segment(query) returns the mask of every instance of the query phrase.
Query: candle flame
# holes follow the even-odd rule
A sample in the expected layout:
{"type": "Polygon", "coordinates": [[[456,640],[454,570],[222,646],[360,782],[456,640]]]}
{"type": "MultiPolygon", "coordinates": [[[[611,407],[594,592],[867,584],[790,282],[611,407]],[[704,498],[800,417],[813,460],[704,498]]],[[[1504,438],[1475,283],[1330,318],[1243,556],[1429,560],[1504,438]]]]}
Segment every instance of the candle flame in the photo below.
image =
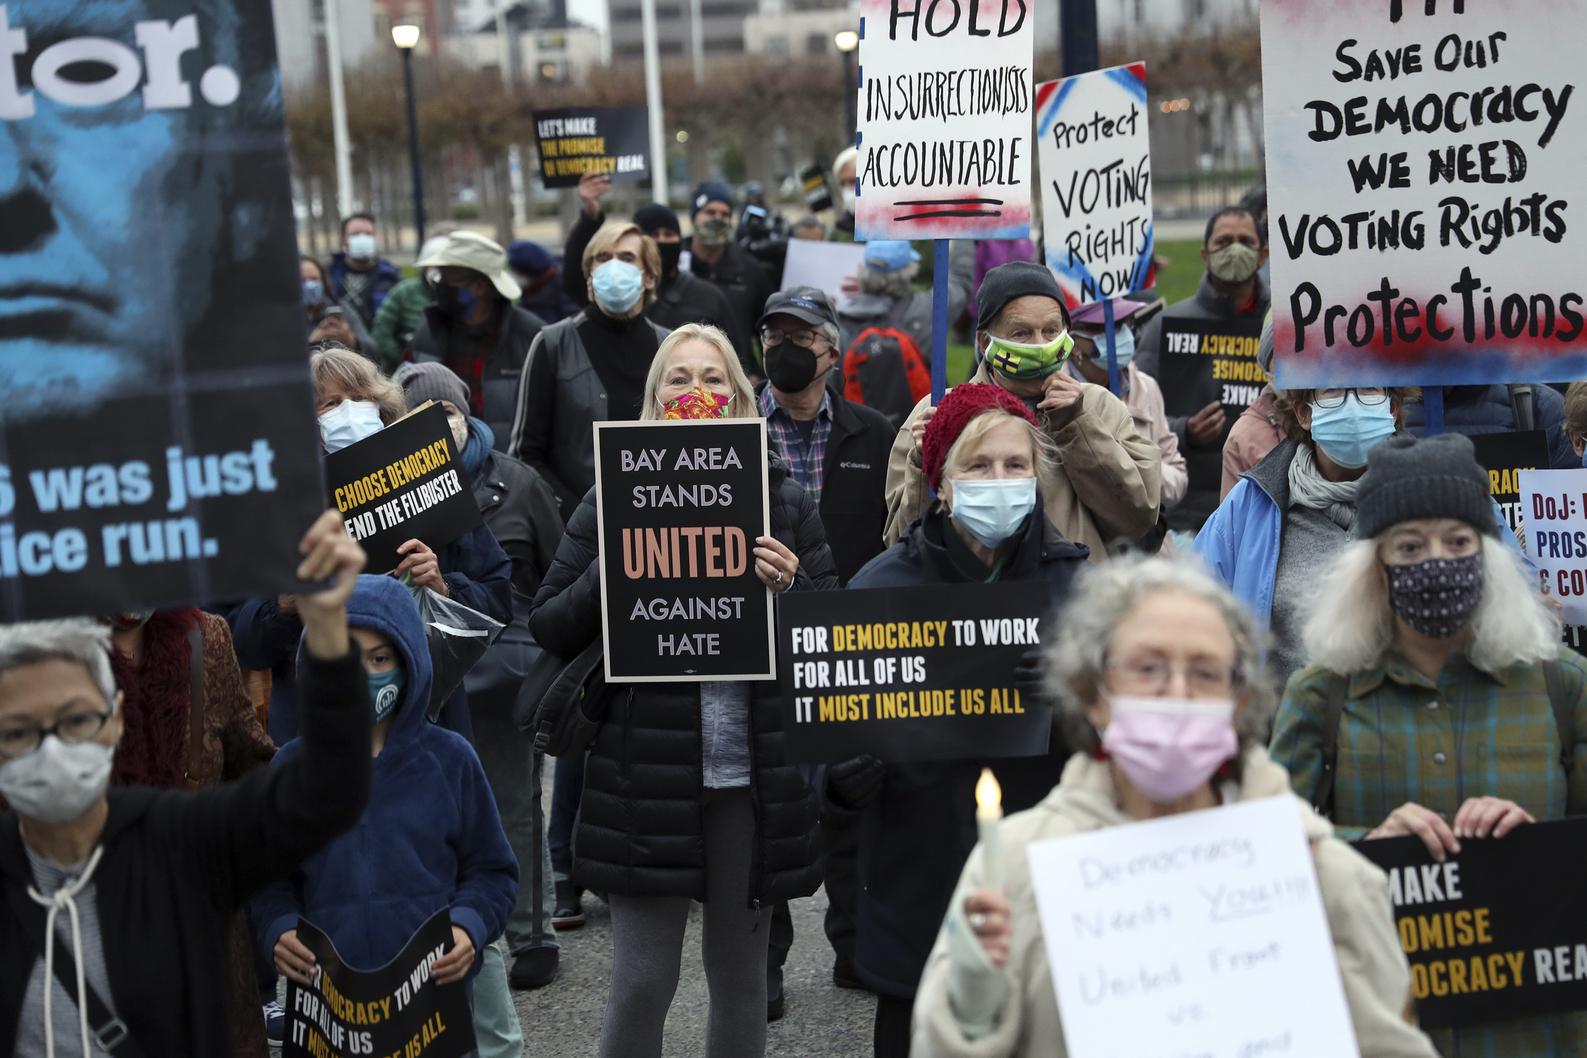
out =
{"type": "Polygon", "coordinates": [[[975,796],[978,807],[982,809],[999,809],[1001,804],[1001,788],[990,768],[983,768],[975,788],[975,796]]]}

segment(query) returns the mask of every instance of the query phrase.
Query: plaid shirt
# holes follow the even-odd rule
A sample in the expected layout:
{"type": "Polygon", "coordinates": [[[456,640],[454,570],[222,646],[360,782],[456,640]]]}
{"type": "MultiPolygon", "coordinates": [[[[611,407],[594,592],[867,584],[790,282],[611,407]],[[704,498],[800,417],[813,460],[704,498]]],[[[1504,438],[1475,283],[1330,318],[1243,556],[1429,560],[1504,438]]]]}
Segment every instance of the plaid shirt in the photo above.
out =
{"type": "Polygon", "coordinates": [[[788,464],[791,475],[819,505],[822,489],[824,460],[832,424],[831,393],[824,390],[822,403],[816,415],[810,441],[806,444],[793,418],[777,403],[768,384],[759,395],[759,408],[767,423],[770,440],[788,464]]]}
{"type": "MultiPolygon", "coordinates": [[[[1451,823],[1465,799],[1487,795],[1515,801],[1540,821],[1587,813],[1587,661],[1563,646],[1559,655],[1566,691],[1574,698],[1574,762],[1568,777],[1561,763],[1560,733],[1549,701],[1541,664],[1518,664],[1489,675],[1474,667],[1462,656],[1451,658],[1435,684],[1392,651],[1376,666],[1351,675],[1337,738],[1337,760],[1331,814],[1338,837],[1357,841],[1408,800],[1431,809],[1451,823]]],[[[1444,1058],[1520,1058],[1587,1053],[1587,1015],[1536,1017],[1453,1030],[1432,1030],[1428,1034],[1444,1058]]],[[[1309,801],[1315,789],[1323,756],[1322,736],[1333,673],[1313,664],[1291,677],[1275,723],[1271,749],[1273,758],[1289,770],[1293,789],[1309,801]]]]}

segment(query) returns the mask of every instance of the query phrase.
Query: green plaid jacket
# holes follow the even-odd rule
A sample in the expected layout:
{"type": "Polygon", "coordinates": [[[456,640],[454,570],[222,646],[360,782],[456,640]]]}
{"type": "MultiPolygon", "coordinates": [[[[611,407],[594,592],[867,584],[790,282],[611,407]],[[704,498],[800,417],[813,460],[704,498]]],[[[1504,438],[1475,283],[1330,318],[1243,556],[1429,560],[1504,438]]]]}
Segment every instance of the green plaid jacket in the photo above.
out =
{"type": "MultiPolygon", "coordinates": [[[[1562,765],[1559,729],[1549,702],[1541,665],[1517,665],[1489,675],[1460,657],[1451,659],[1435,684],[1391,651],[1378,665],[1351,675],[1338,733],[1337,764],[1330,816],[1340,838],[1358,841],[1399,806],[1412,800],[1451,821],[1466,798],[1488,795],[1515,801],[1540,821],[1587,812],[1587,666],[1577,653],[1561,646],[1559,657],[1575,720],[1570,774],[1562,765]]],[[[1428,1034],[1444,1058],[1537,1058],[1587,1054],[1587,1015],[1531,1018],[1454,1030],[1435,1030],[1428,1034]]],[[[1332,672],[1314,664],[1293,675],[1286,688],[1273,731],[1271,756],[1289,770],[1293,789],[1308,801],[1314,792],[1324,756],[1323,736],[1332,672]]]]}

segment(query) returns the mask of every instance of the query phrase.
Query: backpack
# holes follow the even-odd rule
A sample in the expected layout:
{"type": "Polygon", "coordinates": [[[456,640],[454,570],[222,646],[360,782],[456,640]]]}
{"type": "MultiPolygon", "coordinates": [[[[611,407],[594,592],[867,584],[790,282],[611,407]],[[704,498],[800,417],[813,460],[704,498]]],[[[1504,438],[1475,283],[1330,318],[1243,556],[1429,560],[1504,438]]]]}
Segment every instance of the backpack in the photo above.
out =
{"type": "Polygon", "coordinates": [[[842,360],[843,394],[847,400],[872,408],[887,416],[895,429],[899,428],[921,399],[931,392],[930,369],[913,337],[902,329],[891,326],[872,326],[861,331],[844,353],[842,360]]]}

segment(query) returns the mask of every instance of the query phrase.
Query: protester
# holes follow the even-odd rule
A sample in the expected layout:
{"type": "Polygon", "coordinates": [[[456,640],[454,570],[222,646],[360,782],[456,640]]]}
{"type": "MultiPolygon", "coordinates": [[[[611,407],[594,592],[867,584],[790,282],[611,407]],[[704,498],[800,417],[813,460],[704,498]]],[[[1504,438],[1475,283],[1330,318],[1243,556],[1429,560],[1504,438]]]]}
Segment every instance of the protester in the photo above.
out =
{"type": "MultiPolygon", "coordinates": [[[[1063,1058],[1067,1053],[1026,850],[1038,842],[1129,823],[1285,795],[1288,778],[1261,747],[1272,700],[1251,622],[1232,595],[1192,565],[1163,558],[1129,557],[1084,571],[1052,626],[1045,681],[1060,708],[1073,753],[1056,788],[1036,807],[1000,820],[995,863],[987,864],[983,846],[971,853],[933,946],[915,1005],[914,1058],[1063,1058]],[[1159,737],[1166,725],[1186,730],[1182,738],[1159,737]],[[995,890],[984,881],[992,875],[1002,880],[995,890]]],[[[1432,1046],[1410,1021],[1411,978],[1393,923],[1386,876],[1331,833],[1329,825],[1296,799],[1337,960],[1339,976],[1361,1058],[1433,1058],[1432,1046]]]]}
{"type": "Polygon", "coordinates": [[[856,184],[858,157],[857,148],[850,146],[839,153],[834,160],[832,168],[833,180],[839,191],[835,210],[836,216],[831,237],[834,241],[852,242],[854,238],[857,193],[856,184]]]}
{"type": "MultiPolygon", "coordinates": [[[[734,329],[727,329],[730,334],[751,335],[765,300],[777,287],[758,261],[733,240],[734,201],[730,188],[719,181],[707,180],[697,186],[690,200],[691,235],[686,241],[683,252],[688,255],[688,267],[695,276],[716,286],[726,297],[732,312],[734,329]]],[[[752,352],[739,347],[735,352],[748,369],[754,365],[752,352]]],[[[746,372],[753,381],[758,381],[761,373],[757,368],[746,372]]]]}
{"type": "MultiPolygon", "coordinates": [[[[378,352],[376,358],[384,373],[391,374],[409,354],[413,337],[423,320],[425,309],[434,303],[434,292],[422,274],[411,278],[405,278],[392,289],[377,312],[371,330],[378,352]]],[[[422,245],[418,260],[435,255],[446,242],[447,237],[459,227],[450,221],[429,225],[431,236],[422,245]]]]}
{"type": "Polygon", "coordinates": [[[1243,475],[1257,466],[1290,432],[1290,419],[1281,409],[1278,393],[1272,383],[1275,348],[1271,307],[1265,318],[1258,345],[1258,362],[1268,382],[1264,385],[1256,401],[1244,409],[1231,428],[1224,443],[1220,489],[1220,503],[1228,496],[1243,475]]]}
{"type": "Polygon", "coordinates": [[[506,929],[506,941],[513,958],[509,980],[514,988],[531,989],[548,985],[558,971],[559,949],[551,919],[554,900],[541,794],[542,757],[512,719],[519,686],[540,651],[527,632],[530,603],[552,561],[564,528],[555,494],[534,469],[494,449],[488,424],[466,414],[467,388],[444,364],[408,364],[395,376],[410,410],[432,399],[446,411],[463,465],[486,524],[512,562],[512,622],[465,678],[475,744],[520,871],[519,895],[506,929]]]}
{"type": "Polygon", "coordinates": [[[362,325],[366,328],[372,325],[376,315],[386,297],[402,278],[400,271],[393,263],[379,257],[375,220],[371,213],[353,213],[343,220],[341,230],[342,250],[332,256],[330,266],[331,294],[339,302],[346,300],[353,306],[362,325]]]}
{"type": "Polygon", "coordinates": [[[522,291],[508,270],[506,252],[494,242],[469,230],[452,233],[441,247],[417,261],[435,295],[435,303],[424,310],[423,320],[411,343],[414,361],[441,361],[463,379],[471,391],[469,412],[488,423],[499,446],[505,447],[529,350],[544,325],[540,318],[515,304],[522,291]]]}
{"type": "MultiPolygon", "coordinates": [[[[315,924],[349,966],[370,969],[391,963],[430,916],[445,908],[450,916],[452,945],[429,969],[437,984],[447,985],[479,975],[485,951],[502,932],[516,896],[518,873],[480,762],[466,738],[427,722],[433,669],[423,623],[410,592],[389,577],[363,575],[347,602],[347,623],[367,680],[366,708],[371,709],[373,766],[368,803],[354,827],[306,860],[291,876],[262,889],[249,906],[258,950],[286,978],[312,988],[316,955],[297,938],[300,918],[315,924]]],[[[517,1026],[504,975],[490,980],[480,975],[469,995],[476,1012],[493,998],[505,1001],[503,1014],[517,1026]]],[[[303,750],[300,741],[283,744],[275,768],[289,766],[303,750]]]]}
{"type": "Polygon", "coordinates": [[[507,247],[509,269],[517,276],[523,291],[518,304],[548,324],[558,322],[577,313],[580,305],[568,296],[562,285],[556,258],[539,243],[527,240],[516,240],[507,247]]]}
{"type": "MultiPolygon", "coordinates": [[[[487,526],[480,526],[437,550],[418,538],[404,542],[398,550],[403,559],[390,575],[408,579],[414,588],[429,588],[505,624],[511,617],[509,560],[487,526]]],[[[407,410],[400,386],[380,375],[371,361],[341,348],[315,352],[310,361],[323,448],[331,453],[370,436],[404,416],[407,410]]],[[[297,736],[298,713],[295,658],[302,629],[294,594],[254,597],[229,609],[227,616],[242,667],[272,671],[268,729],[278,746],[297,736]]],[[[465,692],[460,686],[443,708],[440,723],[467,736],[471,732],[465,692]]]]}
{"type": "Polygon", "coordinates": [[[94,621],[70,620],[0,626],[0,796],[10,806],[0,814],[0,967],[0,1053],[26,1055],[107,1053],[89,1038],[111,1040],[122,1030],[148,1055],[229,1055],[234,1051],[228,942],[235,913],[252,893],[287,874],[357,820],[368,797],[370,701],[367,680],[350,643],[345,606],[365,557],[334,510],[323,514],[302,538],[298,578],[330,587],[301,596],[303,729],[302,749],[281,765],[190,796],[125,787],[106,788],[128,719],[113,677],[108,630],[94,621]]]}
{"type": "Polygon", "coordinates": [[[1570,384],[1564,396],[1565,432],[1574,453],[1583,465],[1587,465],[1587,382],[1575,382],[1570,384]]]}
{"type": "MultiPolygon", "coordinates": [[[[1267,281],[1257,274],[1269,251],[1257,220],[1246,208],[1235,206],[1219,210],[1207,222],[1201,256],[1206,269],[1195,295],[1169,306],[1143,328],[1138,343],[1137,367],[1158,378],[1163,322],[1165,318],[1232,321],[1253,316],[1259,320],[1268,312],[1271,293],[1267,281]]],[[[1187,498],[1165,516],[1171,529],[1197,532],[1218,504],[1220,474],[1204,470],[1192,450],[1215,448],[1221,452],[1229,426],[1219,401],[1212,401],[1190,416],[1169,418],[1191,470],[1187,498]]]]}
{"type": "MultiPolygon", "coordinates": [[[[1466,385],[1441,387],[1445,429],[1471,437],[1496,433],[1545,431],[1550,467],[1567,470],[1581,465],[1566,430],[1563,396],[1548,385],[1519,384],[1515,385],[1466,385]]],[[[1419,436],[1425,433],[1425,400],[1419,396],[1406,401],[1405,415],[1406,429],[1419,436]]]]}
{"type": "MultiPolygon", "coordinates": [[[[765,1051],[767,933],[773,903],[811,894],[820,883],[815,806],[802,774],[785,761],[777,683],[612,684],[585,711],[602,722],[589,752],[573,876],[580,885],[606,893],[612,915],[613,971],[598,1051],[602,1058],[655,1058],[661,1054],[663,1026],[678,984],[680,954],[692,899],[704,904],[703,955],[710,1001],[705,1058],[756,1058],[765,1051]]],[[[657,420],[684,404],[732,417],[753,417],[756,398],[724,333],[691,324],[672,333],[658,351],[645,381],[642,419],[657,420]]],[[[543,647],[570,658],[600,637],[602,625],[595,495],[591,488],[572,518],[552,569],[537,594],[531,628],[543,647]]],[[[767,469],[771,535],[755,538],[755,573],[772,592],[837,588],[838,581],[813,502],[775,453],[767,469]]]]}
{"type": "MultiPolygon", "coordinates": [[[[1356,539],[1340,552],[1323,577],[1330,589],[1318,596],[1304,629],[1311,664],[1290,679],[1273,731],[1272,756],[1287,767],[1294,790],[1320,808],[1348,840],[1416,835],[1437,862],[1458,853],[1464,839],[1502,838],[1522,824],[1587,812],[1587,662],[1560,643],[1562,629],[1517,557],[1501,544],[1485,471],[1475,462],[1471,441],[1457,433],[1421,439],[1403,435],[1374,448],[1359,488],[1356,539]]],[[[1513,1019],[1430,1033],[1441,1055],[1575,1055],[1587,1047],[1587,1014],[1513,1019]]]]}
{"type": "Polygon", "coordinates": [[[376,346],[352,303],[338,301],[331,295],[324,270],[316,259],[306,254],[299,258],[302,297],[309,343],[336,342],[369,356],[376,346]]]}
{"type": "MultiPolygon", "coordinates": [[[[1058,474],[1055,449],[1024,402],[994,384],[965,384],[950,391],[927,426],[923,444],[925,474],[938,499],[901,541],[870,563],[850,583],[854,589],[997,583],[1061,604],[1088,550],[1065,539],[1045,516],[1040,498],[1058,474]]],[[[974,759],[890,766],[865,756],[829,768],[824,817],[858,827],[862,851],[855,966],[860,980],[878,993],[874,1030],[875,1058],[907,1058],[910,1052],[910,1012],[935,929],[945,914],[959,872],[977,837],[973,817],[962,808],[973,804],[973,789],[984,761],[974,759]]],[[[1031,806],[1052,787],[1067,755],[1056,736],[1050,753],[1044,740],[1029,759],[996,763],[1007,807],[1031,806]]]]}
{"type": "MultiPolygon", "coordinates": [[[[1060,469],[1042,498],[1047,517],[1066,540],[1087,546],[1093,560],[1104,559],[1109,541],[1135,542],[1157,523],[1161,484],[1161,448],[1137,434],[1128,408],[1105,388],[1079,382],[1061,369],[1072,346],[1069,317],[1055,279],[1045,266],[1032,262],[1012,262],[988,272],[981,290],[976,339],[980,363],[969,381],[996,384],[1014,395],[1037,416],[1040,426],[1058,449],[1060,469]]],[[[889,457],[887,496],[889,518],[884,538],[890,543],[902,539],[911,523],[928,509],[930,500],[921,447],[927,424],[936,411],[923,399],[897,436],[889,457]]]]}

